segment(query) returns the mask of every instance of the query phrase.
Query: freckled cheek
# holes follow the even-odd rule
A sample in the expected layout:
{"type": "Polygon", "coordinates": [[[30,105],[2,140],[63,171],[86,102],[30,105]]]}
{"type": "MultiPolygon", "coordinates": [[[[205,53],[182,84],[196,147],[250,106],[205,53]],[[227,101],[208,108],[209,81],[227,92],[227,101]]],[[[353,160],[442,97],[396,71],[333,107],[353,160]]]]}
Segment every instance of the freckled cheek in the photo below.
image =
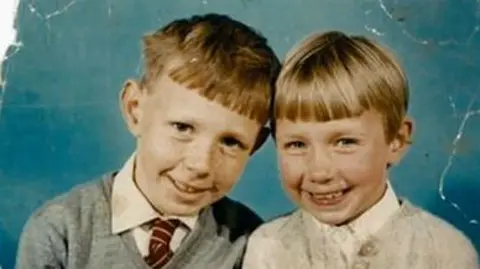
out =
{"type": "Polygon", "coordinates": [[[339,170],[345,172],[353,172],[360,169],[361,171],[363,164],[363,160],[360,158],[352,158],[344,157],[340,157],[334,158],[334,160],[331,164],[339,170]]]}
{"type": "Polygon", "coordinates": [[[356,155],[348,156],[344,158],[340,158],[335,162],[339,172],[343,178],[347,179],[352,184],[364,182],[365,180],[369,180],[373,173],[377,170],[378,166],[371,156],[367,154],[358,154],[356,155]]]}
{"type": "Polygon", "coordinates": [[[302,161],[297,158],[287,157],[280,157],[279,162],[281,176],[283,183],[287,188],[298,189],[301,184],[302,176],[304,173],[305,169],[303,168],[302,161]]]}
{"type": "Polygon", "coordinates": [[[247,162],[247,158],[241,158],[239,159],[226,156],[218,156],[214,162],[213,168],[211,172],[217,184],[223,188],[231,188],[239,179],[245,167],[247,162]]]}
{"type": "Polygon", "coordinates": [[[143,145],[144,161],[150,163],[150,169],[156,170],[155,173],[161,172],[163,170],[171,168],[176,165],[181,158],[185,147],[182,143],[163,137],[156,139],[150,139],[143,145]]]}

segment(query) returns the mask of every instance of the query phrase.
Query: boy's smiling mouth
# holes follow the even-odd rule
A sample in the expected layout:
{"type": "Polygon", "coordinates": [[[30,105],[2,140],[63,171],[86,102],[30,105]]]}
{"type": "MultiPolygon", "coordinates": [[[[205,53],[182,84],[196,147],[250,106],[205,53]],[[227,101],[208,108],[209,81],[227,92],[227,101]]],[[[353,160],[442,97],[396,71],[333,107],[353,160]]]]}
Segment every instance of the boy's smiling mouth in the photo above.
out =
{"type": "Polygon", "coordinates": [[[211,190],[211,188],[201,188],[192,186],[188,184],[182,182],[178,180],[173,179],[171,176],[167,175],[166,174],[167,177],[175,188],[179,191],[183,193],[192,194],[197,194],[205,192],[211,190]]]}
{"type": "Polygon", "coordinates": [[[306,191],[310,199],[313,202],[318,205],[323,206],[331,206],[336,205],[342,202],[346,197],[352,188],[353,187],[344,188],[344,189],[329,191],[330,192],[314,193],[306,191]]]}

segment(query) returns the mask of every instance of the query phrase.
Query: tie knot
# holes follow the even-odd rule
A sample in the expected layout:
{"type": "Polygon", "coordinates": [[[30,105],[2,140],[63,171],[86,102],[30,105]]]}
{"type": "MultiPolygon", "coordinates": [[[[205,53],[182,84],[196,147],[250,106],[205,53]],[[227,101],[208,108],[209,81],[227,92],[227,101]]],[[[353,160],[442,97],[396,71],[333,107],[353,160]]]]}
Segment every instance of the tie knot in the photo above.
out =
{"type": "Polygon", "coordinates": [[[173,233],[178,226],[179,226],[181,222],[177,219],[171,219],[163,220],[159,218],[156,219],[152,221],[152,228],[157,228],[165,231],[169,233],[169,234],[173,234],[173,233]]]}

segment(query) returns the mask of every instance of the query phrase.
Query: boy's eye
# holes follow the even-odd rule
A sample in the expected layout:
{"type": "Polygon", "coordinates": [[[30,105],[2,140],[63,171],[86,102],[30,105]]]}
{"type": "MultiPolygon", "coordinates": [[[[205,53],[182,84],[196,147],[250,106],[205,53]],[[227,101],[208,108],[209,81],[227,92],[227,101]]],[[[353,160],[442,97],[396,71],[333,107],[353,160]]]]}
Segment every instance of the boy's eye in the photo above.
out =
{"type": "Polygon", "coordinates": [[[305,147],[305,143],[304,143],[300,141],[291,141],[293,142],[289,142],[285,144],[285,148],[288,149],[294,149],[301,148],[305,147]]]}
{"type": "Polygon", "coordinates": [[[233,137],[229,136],[230,137],[225,137],[222,139],[222,143],[228,147],[230,148],[234,148],[237,147],[241,149],[245,149],[246,148],[244,144],[237,139],[233,137]]]}
{"type": "Polygon", "coordinates": [[[171,124],[178,132],[183,133],[189,133],[193,131],[193,127],[192,125],[180,122],[171,122],[171,124]]]}
{"type": "Polygon", "coordinates": [[[356,139],[350,138],[341,138],[336,141],[336,145],[340,146],[341,147],[346,147],[351,146],[359,143],[358,142],[356,139]]]}

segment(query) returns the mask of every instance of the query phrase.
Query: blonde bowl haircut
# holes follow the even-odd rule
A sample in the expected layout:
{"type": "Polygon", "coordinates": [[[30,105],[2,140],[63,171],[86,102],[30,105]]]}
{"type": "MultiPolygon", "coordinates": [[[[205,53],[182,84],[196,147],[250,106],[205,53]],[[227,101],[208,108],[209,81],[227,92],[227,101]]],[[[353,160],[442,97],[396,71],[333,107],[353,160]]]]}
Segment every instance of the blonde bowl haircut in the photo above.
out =
{"type": "Polygon", "coordinates": [[[276,83],[276,90],[272,116],[273,130],[275,120],[286,119],[293,121],[326,121],[359,116],[367,110],[376,110],[383,118],[385,136],[388,142],[395,138],[408,109],[409,92],[407,79],[400,65],[391,53],[372,40],[361,36],[349,36],[336,30],[330,32],[313,34],[297,44],[287,55],[276,83]]]}

